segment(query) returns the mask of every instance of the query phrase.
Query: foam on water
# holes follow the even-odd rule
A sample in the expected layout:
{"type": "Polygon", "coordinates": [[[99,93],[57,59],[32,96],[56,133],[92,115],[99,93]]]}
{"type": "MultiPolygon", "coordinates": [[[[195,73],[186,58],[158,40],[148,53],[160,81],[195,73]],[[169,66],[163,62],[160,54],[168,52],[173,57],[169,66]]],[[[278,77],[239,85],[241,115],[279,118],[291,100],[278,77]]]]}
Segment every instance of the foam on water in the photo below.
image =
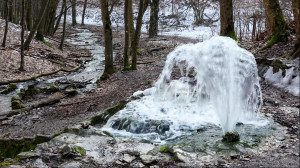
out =
{"type": "Polygon", "coordinates": [[[249,52],[239,47],[235,41],[230,38],[224,37],[214,37],[204,42],[195,44],[189,44],[178,47],[168,55],[164,68],[159,78],[153,88],[138,92],[133,95],[137,95],[143,93],[145,96],[138,100],[133,101],[127,104],[126,108],[120,111],[115,116],[111,117],[103,129],[108,131],[118,136],[130,136],[134,138],[142,138],[156,142],[160,142],[181,136],[210,124],[221,126],[223,133],[233,131],[237,122],[259,126],[267,125],[268,121],[259,117],[258,113],[262,104],[262,99],[257,70],[256,62],[253,55],[249,52]]]}

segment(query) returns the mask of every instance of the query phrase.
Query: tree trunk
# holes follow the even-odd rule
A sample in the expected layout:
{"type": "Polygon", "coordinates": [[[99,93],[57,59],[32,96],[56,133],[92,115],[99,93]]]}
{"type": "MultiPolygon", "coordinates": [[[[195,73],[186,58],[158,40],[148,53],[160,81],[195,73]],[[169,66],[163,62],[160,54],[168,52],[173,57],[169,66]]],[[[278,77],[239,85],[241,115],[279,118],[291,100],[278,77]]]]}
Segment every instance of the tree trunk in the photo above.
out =
{"type": "Polygon", "coordinates": [[[281,42],[287,42],[288,40],[289,32],[288,34],[289,27],[286,22],[283,15],[282,11],[279,4],[278,0],[263,0],[267,19],[267,20],[270,30],[271,28],[272,36],[270,40],[266,46],[263,49],[270,47],[276,43],[281,42]]]}
{"type": "Polygon", "coordinates": [[[22,0],[22,7],[21,22],[21,61],[19,70],[22,71],[24,71],[24,29],[25,13],[25,0],[22,0]]]}
{"type": "Polygon", "coordinates": [[[134,25],[133,11],[132,4],[133,6],[132,1],[133,0],[129,0],[129,10],[128,8],[129,12],[128,19],[129,33],[129,37],[130,41],[132,41],[134,37],[135,30],[134,25]]]}
{"type": "Polygon", "coordinates": [[[32,30],[29,35],[24,44],[24,48],[25,50],[29,50],[29,47],[31,42],[34,37],[35,33],[37,30],[46,12],[46,9],[50,0],[46,0],[46,2],[42,7],[39,12],[39,16],[32,30]]]}
{"type": "Polygon", "coordinates": [[[158,18],[159,8],[159,0],[152,0],[151,5],[150,23],[149,30],[149,36],[150,38],[156,36],[157,36],[158,32],[158,24],[159,16],[158,18]]]}
{"type": "Polygon", "coordinates": [[[27,11],[26,18],[27,28],[28,30],[32,30],[33,24],[33,22],[32,9],[33,11],[32,6],[32,0],[27,0],[27,11]]]}
{"type": "Polygon", "coordinates": [[[220,0],[220,14],[221,30],[220,35],[222,36],[226,36],[230,37],[235,40],[237,40],[237,39],[234,28],[233,13],[233,11],[232,0],[220,0]]]}
{"type": "Polygon", "coordinates": [[[86,10],[87,4],[87,0],[85,0],[84,3],[83,11],[82,16],[82,21],[81,25],[84,25],[84,21],[86,10]]]}
{"type": "Polygon", "coordinates": [[[65,6],[63,4],[60,11],[60,13],[56,22],[53,32],[53,35],[57,30],[58,29],[63,13],[64,15],[65,10],[65,6]]]}
{"type": "Polygon", "coordinates": [[[64,42],[65,38],[66,24],[67,11],[66,0],[63,0],[63,4],[62,8],[64,8],[64,18],[63,27],[63,31],[60,44],[59,49],[63,51],[64,42]]]}
{"type": "Polygon", "coordinates": [[[136,64],[137,66],[137,52],[139,41],[140,35],[142,24],[142,19],[147,7],[149,2],[144,0],[140,0],[139,9],[137,20],[136,28],[134,36],[134,40],[133,38],[131,46],[132,50],[132,63],[131,68],[132,70],[136,70],[137,69],[136,64]]]}
{"type": "Polygon", "coordinates": [[[5,16],[6,14],[5,23],[6,21],[5,25],[5,29],[3,38],[2,47],[5,47],[6,45],[6,41],[8,30],[8,25],[9,13],[8,15],[9,11],[8,0],[5,0],[5,14],[6,12],[5,16]]]}
{"type": "Polygon", "coordinates": [[[124,54],[124,70],[130,69],[129,56],[128,57],[129,41],[129,24],[128,26],[129,18],[129,0],[125,0],[124,14],[124,18],[125,24],[124,22],[125,30],[125,37],[124,54]]]}
{"type": "Polygon", "coordinates": [[[293,50],[291,54],[292,58],[299,58],[300,56],[300,1],[298,0],[292,0],[292,4],[294,16],[295,23],[296,37],[296,42],[293,50]]]}
{"type": "Polygon", "coordinates": [[[76,8],[77,0],[71,0],[72,10],[72,26],[78,25],[77,24],[76,17],[76,8]]]}
{"type": "Polygon", "coordinates": [[[113,68],[113,57],[112,38],[112,32],[110,16],[108,8],[108,4],[107,0],[99,0],[100,2],[101,12],[103,27],[104,36],[105,46],[105,67],[102,77],[101,75],[101,80],[105,80],[109,78],[109,74],[110,75],[117,71],[113,68]]]}

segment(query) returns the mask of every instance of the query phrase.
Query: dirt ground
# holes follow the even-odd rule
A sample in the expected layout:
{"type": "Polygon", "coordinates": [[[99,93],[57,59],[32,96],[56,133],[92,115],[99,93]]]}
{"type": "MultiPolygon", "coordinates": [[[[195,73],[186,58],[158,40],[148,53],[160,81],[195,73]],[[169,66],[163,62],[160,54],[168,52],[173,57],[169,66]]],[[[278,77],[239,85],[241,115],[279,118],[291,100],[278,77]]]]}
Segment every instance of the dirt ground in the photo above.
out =
{"type": "MultiPolygon", "coordinates": [[[[160,36],[149,40],[146,36],[142,35],[140,45],[141,55],[138,56],[138,70],[134,71],[122,71],[123,36],[119,32],[114,32],[114,51],[116,51],[117,56],[114,62],[118,72],[112,75],[108,80],[99,82],[97,89],[90,93],[80,94],[73,98],[64,99],[59,103],[49,106],[34,109],[30,111],[10,117],[4,124],[3,121],[0,127],[0,138],[10,138],[33,137],[37,135],[53,135],[72,125],[78,124],[120,101],[130,96],[135,92],[139,90],[143,90],[152,86],[158,77],[164,65],[167,54],[180,44],[191,43],[197,42],[195,40],[173,37],[166,37],[160,36]]],[[[283,110],[278,109],[279,106],[285,106],[299,108],[299,98],[284,92],[262,81],[262,90],[265,102],[262,111],[266,115],[289,129],[289,133],[294,141],[289,141],[287,145],[258,155],[248,156],[244,160],[240,159],[233,160],[232,167],[292,167],[299,166],[299,113],[288,114],[283,110]]],[[[68,56],[72,55],[73,60],[69,63],[70,68],[80,61],[80,56],[84,55],[86,57],[90,54],[83,51],[78,54],[78,48],[67,44],[65,49],[68,56]]],[[[94,32],[99,32],[99,43],[103,45],[103,37],[99,27],[91,26],[83,26],[94,32]]],[[[60,36],[59,32],[52,40],[55,46],[60,36]]],[[[7,78],[4,74],[7,70],[2,70],[1,79],[7,78]]],[[[67,38],[74,30],[68,28],[67,38]]],[[[53,68],[57,67],[56,63],[53,68]]],[[[66,58],[70,60],[70,56],[66,58]]]]}

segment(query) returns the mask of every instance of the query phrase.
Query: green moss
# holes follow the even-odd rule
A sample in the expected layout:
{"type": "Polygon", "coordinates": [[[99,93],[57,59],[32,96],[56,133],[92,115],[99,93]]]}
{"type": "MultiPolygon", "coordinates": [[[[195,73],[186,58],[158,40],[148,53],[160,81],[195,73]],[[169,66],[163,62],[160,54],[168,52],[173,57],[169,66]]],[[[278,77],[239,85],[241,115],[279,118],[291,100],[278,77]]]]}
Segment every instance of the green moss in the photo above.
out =
{"type": "Polygon", "coordinates": [[[236,132],[227,132],[223,137],[222,141],[230,143],[234,142],[238,142],[240,139],[240,137],[238,133],[236,132]]]}
{"type": "Polygon", "coordinates": [[[126,71],[131,70],[131,65],[129,65],[123,68],[125,69],[122,70],[126,71]]]}
{"type": "Polygon", "coordinates": [[[42,91],[44,91],[49,94],[52,93],[59,92],[60,90],[61,89],[57,86],[53,85],[52,86],[41,88],[42,91]]]}
{"type": "Polygon", "coordinates": [[[149,79],[147,82],[148,85],[152,83],[151,82],[149,79]]]}
{"type": "Polygon", "coordinates": [[[3,94],[7,94],[12,92],[16,90],[17,88],[17,84],[16,83],[12,83],[10,84],[9,84],[8,88],[1,93],[3,94]]]}
{"type": "Polygon", "coordinates": [[[78,146],[79,153],[83,156],[86,155],[86,152],[82,147],[78,146]]]}
{"type": "Polygon", "coordinates": [[[0,167],[8,166],[13,164],[14,163],[9,161],[5,161],[0,163],[0,167]]]}
{"type": "Polygon", "coordinates": [[[103,131],[104,134],[110,137],[114,137],[113,136],[110,132],[106,131],[103,131]]]}
{"type": "Polygon", "coordinates": [[[11,100],[11,108],[14,109],[20,109],[25,107],[22,100],[20,98],[16,97],[12,97],[11,100]]]}
{"type": "Polygon", "coordinates": [[[118,103],[118,104],[106,109],[105,111],[104,109],[104,112],[91,118],[91,125],[101,124],[105,124],[109,118],[119,111],[123,109],[126,105],[128,102],[124,100],[123,100],[118,103]]]}
{"type": "Polygon", "coordinates": [[[109,79],[110,75],[111,75],[117,72],[118,71],[114,68],[109,68],[111,69],[106,72],[104,72],[100,78],[101,81],[109,79]]]}
{"type": "Polygon", "coordinates": [[[9,158],[15,158],[19,153],[27,151],[34,150],[36,147],[36,145],[50,140],[50,138],[48,137],[39,136],[33,139],[26,139],[14,140],[10,140],[6,139],[0,140],[0,157],[9,158]]]}
{"type": "Polygon", "coordinates": [[[54,46],[52,44],[48,42],[47,42],[43,37],[42,42],[51,48],[54,46]]]}
{"type": "Polygon", "coordinates": [[[34,85],[30,85],[26,88],[28,89],[21,89],[19,95],[21,99],[23,99],[27,97],[29,97],[35,95],[39,93],[39,89],[35,88],[34,85]]]}
{"type": "Polygon", "coordinates": [[[66,89],[65,92],[67,95],[72,96],[76,96],[79,92],[75,89],[66,89]]]}
{"type": "Polygon", "coordinates": [[[141,50],[139,49],[137,49],[137,55],[141,55],[141,50]]]}
{"type": "Polygon", "coordinates": [[[86,40],[85,44],[89,44],[88,40],[87,42],[86,40]]]}
{"type": "Polygon", "coordinates": [[[163,153],[167,153],[168,151],[168,146],[162,146],[159,151],[159,152],[163,153]]]}

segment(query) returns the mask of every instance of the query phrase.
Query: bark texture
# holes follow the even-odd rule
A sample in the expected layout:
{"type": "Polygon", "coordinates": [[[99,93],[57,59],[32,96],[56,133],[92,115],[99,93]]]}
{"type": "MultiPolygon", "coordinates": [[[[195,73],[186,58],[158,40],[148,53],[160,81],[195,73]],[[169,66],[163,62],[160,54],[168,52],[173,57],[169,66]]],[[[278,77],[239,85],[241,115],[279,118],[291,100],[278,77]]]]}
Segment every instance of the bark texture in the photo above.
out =
{"type": "Polygon", "coordinates": [[[275,43],[282,42],[286,42],[288,41],[289,31],[288,33],[289,27],[285,20],[281,9],[279,4],[278,0],[264,0],[264,6],[266,14],[267,20],[267,24],[270,29],[271,29],[272,35],[271,39],[270,40],[266,46],[262,49],[268,48],[275,44],[275,43]]]}
{"type": "Polygon", "coordinates": [[[9,6],[8,0],[5,0],[5,17],[6,15],[5,23],[6,21],[4,33],[2,45],[2,47],[4,47],[6,46],[6,41],[8,30],[8,24],[9,14],[8,16],[9,11],[9,7],[8,4],[9,6]]]}
{"type": "Polygon", "coordinates": [[[222,36],[226,36],[230,37],[235,40],[237,40],[237,39],[234,28],[233,13],[233,11],[232,0],[220,0],[220,12],[221,30],[220,35],[222,36]]]}
{"type": "Polygon", "coordinates": [[[76,8],[77,0],[71,0],[72,10],[72,26],[78,25],[77,24],[76,17],[76,8]]]}
{"type": "Polygon", "coordinates": [[[63,27],[63,31],[60,44],[59,49],[63,51],[64,42],[65,38],[66,26],[66,19],[67,11],[66,0],[63,0],[63,7],[61,8],[64,8],[64,18],[63,27]]]}
{"type": "Polygon", "coordinates": [[[21,25],[22,26],[21,31],[21,61],[19,70],[22,71],[26,70],[24,68],[24,28],[25,24],[24,26],[25,16],[25,0],[22,0],[22,6],[21,25]]]}
{"type": "Polygon", "coordinates": [[[81,25],[84,25],[84,22],[86,10],[87,4],[87,0],[85,0],[84,3],[83,11],[82,16],[82,21],[81,25]]]}
{"type": "Polygon", "coordinates": [[[101,75],[101,80],[104,80],[109,78],[109,76],[115,72],[117,72],[116,71],[113,66],[113,57],[112,38],[112,30],[111,26],[110,13],[108,7],[108,1],[106,0],[99,0],[100,2],[101,12],[103,27],[104,36],[105,46],[105,67],[102,77],[101,75]]]}
{"type": "Polygon", "coordinates": [[[292,0],[292,4],[294,16],[295,22],[296,39],[296,42],[293,50],[291,54],[292,58],[299,58],[300,56],[300,1],[298,0],[292,0]]]}
{"type": "Polygon", "coordinates": [[[129,14],[129,0],[125,0],[124,15],[124,19],[125,35],[125,41],[123,58],[124,64],[124,70],[126,70],[130,69],[129,57],[128,53],[129,45],[129,23],[128,25],[129,19],[128,21],[129,17],[128,18],[129,14]]]}
{"type": "Polygon", "coordinates": [[[29,50],[29,47],[31,42],[34,37],[35,33],[37,30],[46,12],[46,9],[50,0],[46,0],[46,2],[41,8],[39,12],[39,17],[37,19],[36,23],[35,23],[33,28],[32,29],[32,30],[26,40],[24,44],[24,48],[25,50],[29,50]]]}
{"type": "Polygon", "coordinates": [[[150,3],[151,8],[150,21],[149,32],[149,36],[150,38],[156,36],[157,36],[158,32],[158,23],[159,19],[158,15],[159,11],[159,0],[152,0],[151,5],[150,3]]]}

